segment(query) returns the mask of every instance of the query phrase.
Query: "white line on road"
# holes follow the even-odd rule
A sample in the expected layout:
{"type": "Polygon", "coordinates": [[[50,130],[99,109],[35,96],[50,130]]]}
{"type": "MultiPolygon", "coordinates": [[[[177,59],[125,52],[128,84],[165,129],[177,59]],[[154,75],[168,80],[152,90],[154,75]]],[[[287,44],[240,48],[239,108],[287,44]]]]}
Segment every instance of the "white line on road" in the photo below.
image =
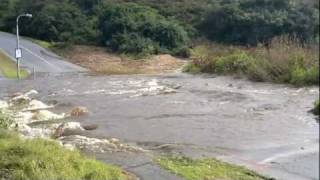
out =
{"type": "Polygon", "coordinates": [[[23,46],[20,47],[22,48],[34,56],[42,60],[49,65],[54,68],[58,70],[62,70],[61,69],[49,62],[45,59],[33,52],[27,48],[23,46]]]}

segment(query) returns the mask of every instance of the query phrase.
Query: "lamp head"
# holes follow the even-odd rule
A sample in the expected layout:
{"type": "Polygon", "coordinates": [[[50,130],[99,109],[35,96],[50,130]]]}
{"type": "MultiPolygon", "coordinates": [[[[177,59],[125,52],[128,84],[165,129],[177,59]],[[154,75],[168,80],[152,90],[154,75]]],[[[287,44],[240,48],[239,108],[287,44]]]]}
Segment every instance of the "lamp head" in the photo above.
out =
{"type": "Polygon", "coordinates": [[[25,16],[31,18],[32,18],[32,14],[26,13],[25,16]]]}

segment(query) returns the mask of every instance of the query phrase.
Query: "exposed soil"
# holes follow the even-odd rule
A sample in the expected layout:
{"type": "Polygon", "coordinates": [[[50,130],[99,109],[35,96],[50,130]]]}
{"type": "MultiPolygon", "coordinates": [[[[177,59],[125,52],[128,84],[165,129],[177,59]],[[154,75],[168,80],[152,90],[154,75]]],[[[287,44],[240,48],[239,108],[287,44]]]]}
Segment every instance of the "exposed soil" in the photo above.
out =
{"type": "Polygon", "coordinates": [[[86,46],[75,46],[69,52],[64,52],[64,56],[71,62],[86,68],[96,73],[103,74],[157,74],[168,73],[178,71],[188,61],[183,59],[177,58],[167,54],[161,55],[156,55],[142,59],[132,59],[128,57],[108,52],[105,48],[100,47],[86,46]]]}

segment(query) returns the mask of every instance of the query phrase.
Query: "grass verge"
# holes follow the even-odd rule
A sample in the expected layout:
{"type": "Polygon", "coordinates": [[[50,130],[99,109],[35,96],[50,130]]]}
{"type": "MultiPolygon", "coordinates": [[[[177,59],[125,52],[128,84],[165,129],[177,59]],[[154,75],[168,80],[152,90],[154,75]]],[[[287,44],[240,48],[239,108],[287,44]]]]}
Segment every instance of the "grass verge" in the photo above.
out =
{"type": "Polygon", "coordinates": [[[175,156],[163,156],[157,159],[157,163],[164,168],[188,180],[214,180],[218,179],[233,180],[265,180],[269,179],[243,167],[233,165],[214,159],[209,159],[195,160],[187,157],[175,156]]]}
{"type": "MultiPolygon", "coordinates": [[[[0,72],[4,77],[13,79],[17,77],[16,65],[17,64],[13,61],[0,49],[0,72]]],[[[29,75],[28,72],[22,69],[21,68],[20,73],[21,78],[24,78],[28,76],[29,75]]]]}
{"type": "Polygon", "coordinates": [[[0,129],[0,176],[2,179],[13,180],[38,180],[49,179],[72,180],[76,179],[79,180],[123,180],[128,178],[120,168],[102,163],[92,159],[85,157],[78,151],[70,151],[62,148],[61,146],[54,142],[40,139],[28,140],[23,140],[15,133],[0,129]]]}
{"type": "Polygon", "coordinates": [[[46,41],[30,38],[26,38],[32,41],[34,43],[46,49],[49,49],[53,47],[54,45],[54,44],[46,41]]]}

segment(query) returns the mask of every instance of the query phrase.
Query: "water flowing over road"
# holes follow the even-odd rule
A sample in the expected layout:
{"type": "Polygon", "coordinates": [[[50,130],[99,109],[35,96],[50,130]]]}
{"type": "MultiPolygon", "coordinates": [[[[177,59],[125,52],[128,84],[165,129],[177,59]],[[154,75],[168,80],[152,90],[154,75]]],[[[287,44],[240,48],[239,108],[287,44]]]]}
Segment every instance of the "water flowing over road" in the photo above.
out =
{"type": "MultiPolygon", "coordinates": [[[[91,76],[83,74],[66,74],[54,76],[39,76],[34,80],[13,81],[5,80],[0,80],[0,97],[6,97],[13,93],[26,91],[34,89],[40,92],[39,99],[48,102],[58,102],[57,111],[79,105],[87,107],[91,115],[77,120],[84,124],[98,124],[98,129],[90,132],[87,136],[98,137],[116,137],[130,143],[135,143],[148,149],[155,149],[163,145],[172,145],[164,151],[172,151],[196,157],[207,156],[213,156],[228,161],[244,165],[263,173],[281,179],[317,179],[319,175],[319,124],[315,121],[315,116],[308,112],[313,107],[313,103],[319,96],[318,87],[296,88],[285,85],[279,85],[264,83],[256,83],[229,77],[216,77],[207,75],[197,76],[182,74],[151,76],[140,75],[134,76],[91,76]]],[[[147,162],[149,158],[137,156],[96,154],[99,159],[118,164],[135,173],[143,179],[180,179],[147,162]]]]}

